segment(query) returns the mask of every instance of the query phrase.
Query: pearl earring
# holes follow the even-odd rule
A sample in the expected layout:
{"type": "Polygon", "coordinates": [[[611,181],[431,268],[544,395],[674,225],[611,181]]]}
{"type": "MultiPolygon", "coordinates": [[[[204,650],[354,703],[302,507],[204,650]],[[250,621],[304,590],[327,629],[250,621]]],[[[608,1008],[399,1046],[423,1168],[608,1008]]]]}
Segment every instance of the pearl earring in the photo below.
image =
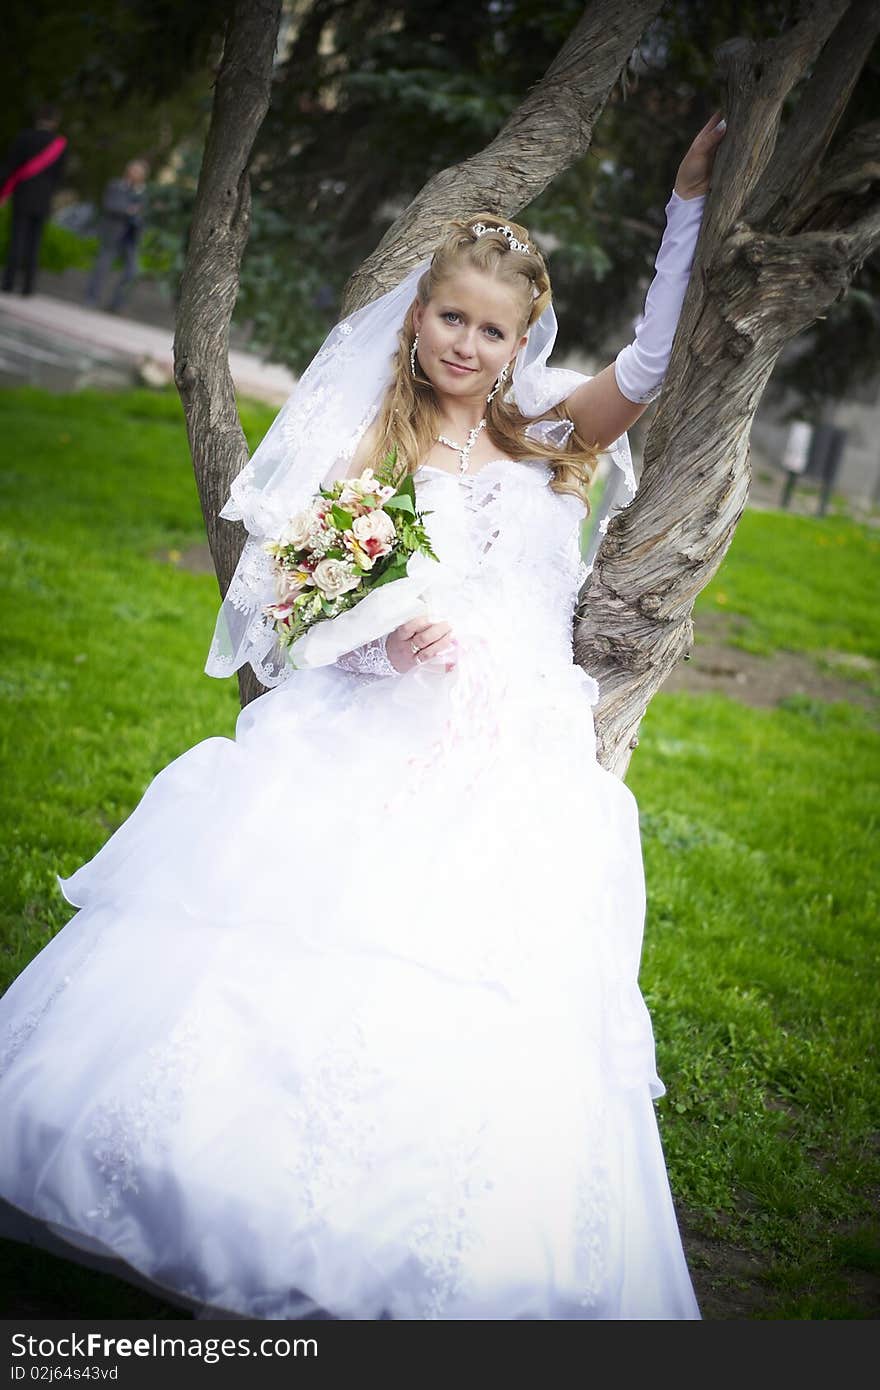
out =
{"type": "Polygon", "coordinates": [[[416,357],[419,340],[419,334],[417,332],[412,343],[410,351],[411,373],[413,378],[417,378],[416,363],[416,357]]]}
{"type": "Polygon", "coordinates": [[[490,393],[487,398],[487,405],[491,402],[507,378],[509,368],[509,364],[505,364],[490,393]]]}

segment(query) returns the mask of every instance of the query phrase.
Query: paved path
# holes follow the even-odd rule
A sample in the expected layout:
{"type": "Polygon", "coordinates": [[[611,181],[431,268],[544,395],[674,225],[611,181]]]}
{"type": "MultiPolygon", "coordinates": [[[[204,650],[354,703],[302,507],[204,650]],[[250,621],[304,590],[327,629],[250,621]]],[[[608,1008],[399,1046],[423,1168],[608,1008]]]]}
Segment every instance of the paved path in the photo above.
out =
{"type": "MultiPolygon", "coordinates": [[[[142,301],[156,321],[152,323],[85,307],[80,301],[81,287],[54,276],[59,294],[38,293],[28,297],[0,293],[0,385],[30,384],[61,392],[86,388],[113,389],[145,380],[152,384],[172,381],[172,310],[145,296],[142,301]]],[[[296,380],[289,370],[239,346],[230,350],[229,359],[237,394],[278,406],[286,399],[296,380]]],[[[749,504],[755,509],[779,510],[785,475],[752,443],[753,476],[749,504]]],[[[835,506],[875,526],[880,525],[880,514],[875,507],[835,494],[835,506]]],[[[817,490],[805,483],[796,489],[789,508],[794,513],[815,515],[817,508],[817,490]]],[[[588,371],[590,366],[575,361],[572,365],[588,371]]],[[[247,337],[238,328],[239,342],[247,337]]]]}
{"type": "MultiPolygon", "coordinates": [[[[172,331],[73,303],[38,292],[31,296],[0,294],[0,373],[8,385],[15,381],[72,389],[85,385],[108,385],[118,376],[117,385],[143,374],[152,384],[172,380],[172,331]]],[[[234,348],[229,354],[230,366],[237,393],[280,406],[291,390],[296,378],[283,365],[268,363],[255,354],[234,348]]]]}

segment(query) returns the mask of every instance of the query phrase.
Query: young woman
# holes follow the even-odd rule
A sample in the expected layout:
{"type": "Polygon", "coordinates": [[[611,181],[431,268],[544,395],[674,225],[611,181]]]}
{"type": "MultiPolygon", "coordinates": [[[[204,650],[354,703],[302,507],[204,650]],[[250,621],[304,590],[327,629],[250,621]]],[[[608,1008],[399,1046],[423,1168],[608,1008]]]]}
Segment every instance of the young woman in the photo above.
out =
{"type": "Polygon", "coordinates": [[[624,435],[663,380],[722,123],[713,117],[682,160],[638,339],[593,380],[545,365],[556,333],[545,262],[525,229],[487,215],[455,219],[437,250],[390,293],[337,326],[242,474],[222,515],[244,519],[250,536],[221,612],[207,670],[223,675],[248,660],[271,690],[240,713],[235,740],[208,738],[165,768],[102,850],[61,884],[78,911],[0,1000],[0,1190],[6,1234],[51,1245],[160,1290],[190,1308],[264,1318],[697,1318],[651,1102],[660,1093],[650,1023],[637,983],[645,898],[636,804],[627,787],[596,764],[592,715],[596,682],[571,661],[571,621],[583,570],[577,543],[597,451],[608,448],[635,490],[624,435]],[[361,636],[305,671],[286,664],[262,612],[273,585],[263,544],[304,508],[319,482],[379,464],[392,444],[412,474],[437,558],[411,612],[396,610],[395,584],[371,629],[355,609],[322,629],[361,636]]]}

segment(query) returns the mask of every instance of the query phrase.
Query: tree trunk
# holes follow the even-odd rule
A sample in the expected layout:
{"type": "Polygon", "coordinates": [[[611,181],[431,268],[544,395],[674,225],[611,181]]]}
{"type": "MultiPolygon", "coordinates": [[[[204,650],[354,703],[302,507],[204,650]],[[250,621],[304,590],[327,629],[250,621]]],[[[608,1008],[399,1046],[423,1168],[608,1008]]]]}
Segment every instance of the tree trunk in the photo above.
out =
{"type": "Polygon", "coordinates": [[[726,72],[728,133],[719,152],[696,259],[664,389],[645,446],[641,483],[635,502],[612,521],[579,602],[575,625],[575,658],[598,680],[597,754],[604,767],[624,776],[647,704],[677,661],[688,654],[693,638],[692,604],[722,562],[747,499],[750,481],[749,437],[754,414],[782,347],[844,293],[852,277],[880,236],[880,122],[855,131],[824,169],[818,161],[827,148],[859,72],[880,29],[880,0],[820,0],[788,34],[757,45],[736,40],[717,55],[726,72]],[[779,141],[775,139],[782,106],[795,84],[802,81],[798,103],[779,141]]]}
{"type": "MultiPolygon", "coordinates": [[[[184,409],[199,496],[221,594],[225,594],[245,541],[244,527],[219,520],[218,512],[228,498],[230,483],[247,461],[249,450],[239,418],[228,359],[230,323],[238,290],[241,259],[247,241],[250,216],[249,160],[257,133],[268,110],[273,60],[281,11],[281,0],[237,0],[227,25],[223,55],[216,81],[212,115],[200,174],[181,285],[174,343],[174,376],[184,409]]],[[[262,689],[248,666],[238,675],[243,704],[262,689]]]]}

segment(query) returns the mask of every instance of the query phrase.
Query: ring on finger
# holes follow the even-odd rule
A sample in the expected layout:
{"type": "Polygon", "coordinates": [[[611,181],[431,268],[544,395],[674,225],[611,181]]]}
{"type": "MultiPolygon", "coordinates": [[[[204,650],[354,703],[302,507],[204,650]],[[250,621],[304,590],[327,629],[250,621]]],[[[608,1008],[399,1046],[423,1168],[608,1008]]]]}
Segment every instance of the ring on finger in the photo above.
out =
{"type": "Polygon", "coordinates": [[[411,648],[413,655],[417,657],[422,648],[415,642],[415,641],[411,641],[411,648]]]}

